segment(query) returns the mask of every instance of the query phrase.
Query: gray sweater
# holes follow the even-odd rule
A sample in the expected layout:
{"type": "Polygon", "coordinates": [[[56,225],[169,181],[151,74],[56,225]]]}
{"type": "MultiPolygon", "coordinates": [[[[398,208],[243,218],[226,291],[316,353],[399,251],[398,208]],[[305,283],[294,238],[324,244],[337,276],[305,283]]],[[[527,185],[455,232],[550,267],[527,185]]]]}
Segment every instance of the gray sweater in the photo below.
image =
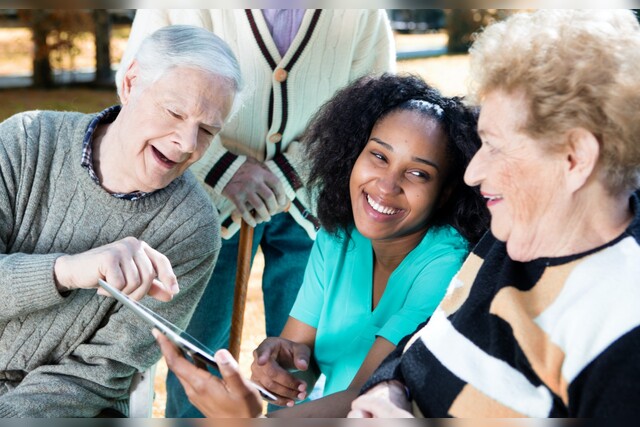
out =
{"type": "Polygon", "coordinates": [[[81,143],[93,115],[56,112],[29,112],[14,116],[0,124],[0,417],[89,417],[126,399],[132,376],[136,371],[145,370],[161,357],[150,331],[150,327],[113,299],[97,295],[96,290],[76,290],[62,296],[56,289],[53,278],[53,261],[62,254],[75,254],[130,236],[141,239],[168,257],[178,278],[181,290],[170,303],[162,303],[146,296],[141,302],[183,328],[187,324],[210,276],[220,247],[219,225],[215,210],[206,195],[189,171],[166,187],[143,199],[131,201],[114,198],[95,183],[81,166],[81,143]]]}

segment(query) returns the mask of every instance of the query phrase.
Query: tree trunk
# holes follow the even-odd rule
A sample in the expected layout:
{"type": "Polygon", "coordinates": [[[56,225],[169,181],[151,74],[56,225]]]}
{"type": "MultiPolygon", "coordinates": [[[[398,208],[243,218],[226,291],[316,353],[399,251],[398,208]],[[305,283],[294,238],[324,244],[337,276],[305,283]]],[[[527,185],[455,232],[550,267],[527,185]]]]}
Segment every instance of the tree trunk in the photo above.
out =
{"type": "Polygon", "coordinates": [[[96,68],[95,83],[98,85],[112,85],[113,83],[110,56],[110,40],[111,26],[109,12],[105,9],[95,9],[93,12],[93,18],[95,26],[96,63],[96,68]]]}
{"type": "Polygon", "coordinates": [[[473,9],[451,9],[447,15],[448,44],[447,48],[449,53],[467,53],[471,43],[471,35],[480,28],[481,24],[474,19],[477,12],[473,9]]]}
{"type": "Polygon", "coordinates": [[[32,12],[32,34],[34,45],[33,72],[33,86],[39,88],[49,88],[53,87],[52,67],[49,59],[50,49],[47,43],[48,28],[47,21],[48,11],[43,9],[34,9],[32,12]]]}

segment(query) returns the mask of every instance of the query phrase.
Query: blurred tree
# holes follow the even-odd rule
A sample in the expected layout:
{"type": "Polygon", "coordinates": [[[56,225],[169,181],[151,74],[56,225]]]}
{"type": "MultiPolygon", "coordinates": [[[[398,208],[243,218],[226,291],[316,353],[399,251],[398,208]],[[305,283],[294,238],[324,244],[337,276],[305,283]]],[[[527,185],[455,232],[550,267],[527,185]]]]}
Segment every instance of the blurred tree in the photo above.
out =
{"type": "Polygon", "coordinates": [[[446,12],[447,18],[448,44],[447,48],[449,53],[466,53],[468,50],[473,40],[473,34],[477,32],[495,20],[500,20],[517,11],[513,9],[448,9],[446,12]]]}
{"type": "Polygon", "coordinates": [[[61,64],[66,57],[73,65],[73,58],[80,52],[74,40],[82,33],[88,31],[94,31],[94,24],[89,10],[71,9],[19,9],[19,16],[21,20],[31,26],[34,45],[33,70],[33,87],[48,88],[53,87],[54,83],[52,72],[52,63],[61,64]]]}
{"type": "Polygon", "coordinates": [[[95,83],[99,85],[111,85],[113,82],[111,67],[110,50],[111,24],[110,15],[106,9],[93,9],[93,20],[95,28],[96,62],[96,70],[95,83]]]}
{"type": "Polygon", "coordinates": [[[50,59],[50,47],[47,41],[47,36],[49,32],[49,28],[47,15],[47,11],[42,9],[25,10],[22,14],[28,15],[26,18],[30,17],[32,28],[32,36],[34,44],[33,71],[33,86],[40,88],[49,88],[53,86],[52,69],[50,59]]]}
{"type": "MultiPolygon", "coordinates": [[[[521,11],[523,9],[446,9],[447,23],[447,29],[449,37],[448,44],[448,53],[466,53],[473,41],[473,34],[479,31],[494,21],[504,19],[511,14],[521,11]]],[[[640,9],[632,9],[635,13],[640,22],[640,9]]]]}

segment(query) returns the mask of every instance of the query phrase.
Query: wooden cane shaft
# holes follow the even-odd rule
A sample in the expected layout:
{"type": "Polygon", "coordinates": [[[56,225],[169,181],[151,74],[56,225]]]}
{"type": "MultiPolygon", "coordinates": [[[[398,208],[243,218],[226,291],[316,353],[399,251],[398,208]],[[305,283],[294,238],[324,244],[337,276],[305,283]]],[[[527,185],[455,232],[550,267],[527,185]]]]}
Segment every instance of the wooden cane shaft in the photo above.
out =
{"type": "Polygon", "coordinates": [[[233,310],[229,346],[229,350],[235,359],[239,361],[245,308],[246,304],[246,297],[251,267],[251,258],[254,229],[242,220],[239,239],[237,266],[234,295],[233,310]]]}

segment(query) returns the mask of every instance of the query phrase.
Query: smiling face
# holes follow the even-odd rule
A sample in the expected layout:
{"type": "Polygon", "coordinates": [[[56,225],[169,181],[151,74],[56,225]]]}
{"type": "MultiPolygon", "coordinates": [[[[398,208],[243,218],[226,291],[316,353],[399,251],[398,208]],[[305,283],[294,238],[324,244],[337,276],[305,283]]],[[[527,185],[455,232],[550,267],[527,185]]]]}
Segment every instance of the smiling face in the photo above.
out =
{"type": "Polygon", "coordinates": [[[122,120],[118,129],[117,139],[121,155],[118,164],[112,165],[119,170],[111,175],[116,179],[119,192],[143,191],[148,192],[164,188],[185,172],[187,168],[202,157],[216,134],[220,131],[233,103],[234,92],[227,81],[201,70],[190,68],[176,68],[168,70],[157,80],[147,85],[140,80],[135,62],[125,76],[122,100],[123,107],[119,116],[122,120]]]}
{"type": "Polygon", "coordinates": [[[523,93],[510,94],[500,91],[493,91],[484,98],[478,124],[478,131],[482,141],[482,146],[470,163],[465,174],[465,182],[471,186],[479,185],[491,214],[491,231],[496,238],[507,243],[507,250],[512,259],[523,261],[553,254],[552,246],[562,239],[562,229],[568,225],[565,221],[571,213],[571,199],[563,173],[563,154],[546,149],[545,141],[534,140],[521,130],[529,108],[523,93]]]}
{"type": "Polygon", "coordinates": [[[447,173],[446,137],[440,127],[434,120],[415,111],[398,110],[389,114],[377,122],[373,128],[367,144],[356,161],[350,176],[350,194],[355,225],[360,233],[371,240],[387,241],[400,238],[414,237],[421,239],[428,227],[428,221],[439,200],[447,173]]]}

